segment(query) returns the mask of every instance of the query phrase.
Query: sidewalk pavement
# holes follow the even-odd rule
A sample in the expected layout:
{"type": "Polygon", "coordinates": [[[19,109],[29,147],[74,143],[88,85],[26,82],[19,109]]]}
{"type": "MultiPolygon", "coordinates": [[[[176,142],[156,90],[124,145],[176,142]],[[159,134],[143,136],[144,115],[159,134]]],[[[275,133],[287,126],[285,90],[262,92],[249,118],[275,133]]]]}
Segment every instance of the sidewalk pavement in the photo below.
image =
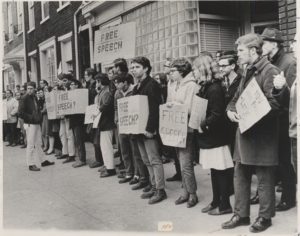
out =
{"type": "MultiPolygon", "coordinates": [[[[148,205],[147,200],[140,199],[141,190],[132,191],[128,184],[118,184],[118,177],[99,178],[99,172],[86,166],[79,168],[72,168],[72,163],[62,164],[62,160],[55,160],[55,165],[42,168],[40,172],[30,172],[26,164],[25,150],[18,147],[3,147],[3,156],[3,202],[3,223],[4,229],[32,229],[82,230],[88,230],[108,232],[146,232],[151,233],[158,232],[158,222],[172,222],[172,233],[194,233],[235,234],[250,234],[248,225],[229,230],[221,230],[221,224],[231,218],[232,214],[220,216],[212,216],[201,213],[201,209],[211,202],[212,196],[209,170],[203,170],[200,165],[195,166],[195,170],[198,187],[199,204],[189,209],[184,205],[175,206],[174,201],[179,197],[181,190],[181,182],[166,182],[167,200],[155,205],[148,205]]],[[[273,225],[264,233],[269,234],[284,234],[295,235],[297,224],[297,207],[288,211],[277,213],[273,220],[273,225]]],[[[164,164],[165,178],[172,176],[175,171],[173,163],[164,164]]],[[[94,157],[92,144],[86,142],[87,156],[88,162],[92,162],[94,157]]],[[[251,206],[251,223],[257,218],[258,205],[251,206]]],[[[256,187],[253,183],[252,194],[255,194],[256,187]]],[[[232,207],[234,204],[234,195],[231,199],[232,207]]],[[[277,192],[277,203],[281,197],[277,192]]],[[[255,176],[252,181],[256,182],[255,176]]]]}

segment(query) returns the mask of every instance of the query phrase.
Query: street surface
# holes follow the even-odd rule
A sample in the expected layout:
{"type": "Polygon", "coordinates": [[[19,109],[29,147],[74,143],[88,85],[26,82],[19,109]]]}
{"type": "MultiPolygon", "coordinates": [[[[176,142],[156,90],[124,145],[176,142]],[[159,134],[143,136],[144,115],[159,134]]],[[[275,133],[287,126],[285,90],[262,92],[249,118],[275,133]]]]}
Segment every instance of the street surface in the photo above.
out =
{"type": "MultiPolygon", "coordinates": [[[[202,169],[199,164],[195,168],[198,190],[199,203],[194,208],[188,209],[185,204],[175,207],[174,201],[180,196],[181,182],[166,182],[167,200],[155,205],[148,205],[148,201],[140,198],[142,190],[132,191],[128,184],[119,184],[117,176],[106,178],[100,178],[97,169],[91,169],[87,166],[76,168],[71,167],[72,163],[62,164],[62,160],[55,160],[55,165],[42,168],[40,172],[31,172],[26,165],[26,150],[15,147],[6,147],[4,142],[3,155],[3,225],[4,229],[49,230],[81,230],[111,232],[146,232],[151,233],[158,232],[158,222],[172,222],[164,230],[170,230],[174,233],[205,233],[242,235],[250,234],[248,225],[229,230],[221,230],[221,224],[231,218],[232,214],[220,216],[212,216],[201,213],[201,209],[209,203],[212,197],[209,171],[202,169]]],[[[270,235],[277,234],[283,234],[296,235],[297,207],[285,212],[276,213],[273,224],[265,233],[270,235]]],[[[165,178],[172,176],[175,171],[173,163],[164,164],[165,172],[165,178]]],[[[94,153],[92,144],[86,143],[88,162],[92,162],[94,153]]],[[[257,218],[258,205],[251,206],[251,223],[257,218]]],[[[254,194],[256,187],[253,183],[252,194],[254,194]]],[[[230,200],[233,207],[234,203],[233,195],[230,200]]],[[[277,203],[280,196],[277,192],[277,203]]],[[[255,176],[252,182],[256,182],[255,176]]]]}

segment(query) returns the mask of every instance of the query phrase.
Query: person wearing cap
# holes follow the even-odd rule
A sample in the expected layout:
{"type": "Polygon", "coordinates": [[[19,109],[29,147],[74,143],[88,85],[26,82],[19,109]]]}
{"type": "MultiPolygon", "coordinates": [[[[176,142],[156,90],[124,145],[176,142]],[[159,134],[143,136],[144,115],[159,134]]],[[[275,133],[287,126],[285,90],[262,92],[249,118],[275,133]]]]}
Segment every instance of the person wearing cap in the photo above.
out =
{"type": "MultiPolygon", "coordinates": [[[[239,67],[237,64],[237,56],[235,51],[225,51],[223,55],[220,58],[219,62],[218,62],[220,73],[220,75],[223,80],[223,87],[225,94],[225,105],[227,106],[234,96],[240,83],[242,75],[239,71],[239,67]]],[[[228,122],[228,132],[229,132],[228,136],[230,140],[230,145],[231,153],[233,156],[234,149],[234,145],[236,129],[237,129],[237,124],[232,122],[228,122]]]]}
{"type": "MultiPolygon", "coordinates": [[[[289,163],[286,160],[286,165],[290,167],[289,165],[291,163],[293,167],[294,171],[289,169],[285,170],[293,173],[295,178],[290,181],[294,183],[297,176],[297,80],[296,78],[290,89],[287,80],[287,78],[283,76],[278,76],[274,78],[274,85],[273,94],[275,98],[279,101],[284,108],[288,109],[289,114],[289,129],[288,129],[290,141],[290,148],[291,162],[289,163]]],[[[290,202],[286,202],[282,201],[283,197],[284,197],[284,193],[287,193],[284,187],[284,185],[282,194],[281,201],[277,207],[277,211],[283,210],[287,210],[295,205],[295,192],[292,196],[288,196],[292,193],[288,192],[289,195],[285,195],[285,199],[289,200],[290,199],[294,201],[290,202]]],[[[290,48],[294,55],[296,59],[296,42],[297,34],[291,43],[290,48]]],[[[286,177],[290,174],[285,173],[286,177]]],[[[292,183],[288,183],[289,185],[292,183]]]]}
{"type": "MultiPolygon", "coordinates": [[[[75,150],[78,156],[78,160],[74,163],[73,163],[72,167],[77,168],[86,165],[86,154],[84,134],[84,119],[85,115],[83,114],[71,114],[73,115],[68,115],[65,117],[69,118],[69,126],[72,131],[73,131],[74,137],[75,150]]],[[[75,90],[83,88],[81,82],[73,78],[69,79],[70,86],[70,90],[75,90]]]]}
{"type": "MultiPolygon", "coordinates": [[[[282,110],[280,114],[279,121],[280,122],[278,150],[279,154],[279,164],[278,169],[279,173],[279,177],[282,183],[282,192],[281,199],[279,203],[276,207],[276,211],[284,211],[289,209],[295,206],[296,198],[296,177],[291,162],[291,154],[289,132],[289,107],[287,103],[286,106],[282,110]]],[[[290,55],[285,52],[283,46],[284,41],[282,37],[282,33],[278,29],[270,28],[266,28],[261,35],[264,41],[263,50],[263,55],[268,56],[271,63],[279,68],[281,72],[281,76],[283,75],[286,79],[287,85],[290,89],[296,77],[296,60],[290,55]]]]}
{"type": "Polygon", "coordinates": [[[263,41],[259,35],[251,33],[240,37],[236,40],[239,62],[243,65],[247,65],[245,72],[235,95],[227,107],[227,116],[233,122],[239,122],[240,117],[237,113],[236,104],[238,100],[250,81],[255,80],[269,103],[271,110],[260,120],[246,131],[242,133],[237,128],[235,147],[233,160],[235,161],[235,173],[234,180],[235,200],[234,215],[230,220],[222,224],[222,229],[231,229],[243,225],[250,225],[250,205],[251,183],[252,174],[255,170],[258,181],[259,207],[259,214],[255,221],[250,228],[250,232],[262,232],[272,225],[271,218],[275,216],[275,168],[278,164],[278,137],[279,133],[278,126],[278,116],[280,105],[272,95],[273,83],[273,79],[275,75],[279,74],[278,68],[271,64],[266,57],[262,57],[262,51],[263,41]]]}
{"type": "Polygon", "coordinates": [[[113,145],[112,141],[113,135],[113,131],[115,127],[114,120],[114,95],[110,89],[110,81],[107,74],[102,73],[98,73],[95,77],[96,81],[96,85],[98,93],[95,99],[95,104],[97,104],[101,115],[100,120],[98,126],[100,133],[99,140],[100,138],[100,145],[103,157],[104,166],[101,170],[100,177],[102,178],[112,176],[116,174],[113,151],[113,145]]]}

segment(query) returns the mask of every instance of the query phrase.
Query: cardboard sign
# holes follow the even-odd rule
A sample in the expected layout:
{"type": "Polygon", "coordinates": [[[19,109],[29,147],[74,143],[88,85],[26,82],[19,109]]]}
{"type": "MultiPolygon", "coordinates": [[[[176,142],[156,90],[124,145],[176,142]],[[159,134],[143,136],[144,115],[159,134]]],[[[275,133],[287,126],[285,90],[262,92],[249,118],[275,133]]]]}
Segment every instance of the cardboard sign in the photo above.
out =
{"type": "Polygon", "coordinates": [[[188,125],[190,128],[198,130],[200,133],[204,133],[203,132],[200,126],[201,122],[206,119],[206,112],[207,108],[208,100],[200,97],[198,96],[194,96],[193,100],[191,113],[189,123],[188,125]]]}
{"type": "Polygon", "coordinates": [[[148,97],[143,95],[134,95],[136,96],[131,96],[122,98],[117,100],[118,106],[118,113],[119,129],[119,133],[122,134],[143,134],[147,131],[145,131],[148,120],[149,112],[148,101],[148,97]]]}
{"type": "Polygon", "coordinates": [[[129,23],[117,25],[118,26],[113,26],[95,31],[95,35],[94,40],[95,44],[94,49],[94,63],[110,63],[117,58],[122,58],[129,59],[135,57],[135,50],[136,28],[136,22],[129,22],[129,23]]]}
{"type": "Polygon", "coordinates": [[[237,112],[240,117],[239,124],[240,132],[242,133],[249,129],[263,117],[271,110],[271,108],[265,96],[257,83],[255,78],[253,78],[249,83],[239,98],[236,104],[236,108],[237,112]]]}
{"type": "Polygon", "coordinates": [[[91,105],[86,107],[85,115],[85,119],[84,124],[89,124],[93,123],[95,118],[98,114],[100,112],[98,108],[97,104],[93,104],[91,105]]]}
{"type": "Polygon", "coordinates": [[[5,100],[3,100],[3,110],[2,115],[3,113],[3,120],[7,120],[7,101],[5,100]]]}
{"type": "Polygon", "coordinates": [[[159,133],[161,137],[163,144],[169,146],[185,148],[186,147],[186,143],[188,123],[188,107],[184,105],[174,104],[170,107],[168,107],[168,104],[160,105],[159,133]]]}
{"type": "Polygon", "coordinates": [[[49,92],[47,92],[45,93],[45,97],[46,107],[49,121],[50,120],[57,119],[60,117],[57,114],[57,103],[56,98],[57,100],[57,94],[60,92],[58,91],[53,91],[49,92]]]}
{"type": "Polygon", "coordinates": [[[57,94],[57,114],[60,115],[82,114],[86,112],[86,108],[88,105],[88,89],[78,89],[69,91],[62,92],[57,94]]]}

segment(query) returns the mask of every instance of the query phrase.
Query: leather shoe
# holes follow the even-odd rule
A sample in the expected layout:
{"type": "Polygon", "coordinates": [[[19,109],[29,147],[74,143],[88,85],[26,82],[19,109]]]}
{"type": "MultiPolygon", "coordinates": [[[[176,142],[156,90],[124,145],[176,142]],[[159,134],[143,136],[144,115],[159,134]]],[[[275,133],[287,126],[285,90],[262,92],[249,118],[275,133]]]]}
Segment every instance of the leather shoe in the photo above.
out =
{"type": "Polygon", "coordinates": [[[40,171],[40,167],[39,169],[36,165],[30,165],[29,168],[30,171],[40,171]]]}
{"type": "Polygon", "coordinates": [[[43,162],[42,161],[41,166],[44,167],[56,164],[53,162],[51,162],[47,160],[43,162]]]}
{"type": "Polygon", "coordinates": [[[140,180],[136,177],[132,178],[129,182],[129,185],[137,184],[139,181],[140,180]]]}
{"type": "Polygon", "coordinates": [[[63,159],[69,158],[68,157],[68,155],[62,155],[57,157],[58,160],[63,159]]]}
{"type": "Polygon", "coordinates": [[[50,155],[54,154],[54,150],[49,153],[47,152],[44,154],[48,155],[50,155]]]}
{"type": "Polygon", "coordinates": [[[27,145],[22,145],[20,148],[25,149],[23,148],[27,148],[27,145]]]}
{"type": "Polygon", "coordinates": [[[71,162],[74,162],[75,160],[75,156],[69,156],[69,158],[68,156],[66,160],[62,162],[63,164],[71,162]]]}
{"type": "Polygon", "coordinates": [[[151,184],[147,185],[143,190],[143,192],[149,192],[152,188],[151,184]]]}
{"type": "Polygon", "coordinates": [[[259,202],[259,197],[257,193],[255,196],[250,199],[250,204],[253,205],[260,203],[259,202]]]}
{"type": "Polygon", "coordinates": [[[133,186],[132,189],[132,190],[136,190],[144,188],[148,185],[148,182],[139,182],[139,183],[133,186]]]}
{"type": "Polygon", "coordinates": [[[100,162],[94,161],[96,162],[94,162],[88,166],[91,168],[96,168],[102,166],[100,162]]]}
{"type": "Polygon", "coordinates": [[[119,181],[120,184],[129,182],[132,178],[131,176],[127,177],[126,177],[120,180],[119,181]]]}
{"type": "Polygon", "coordinates": [[[18,146],[14,143],[10,146],[13,147],[18,146]]]}
{"type": "Polygon", "coordinates": [[[86,163],[81,161],[79,161],[75,163],[71,166],[74,168],[82,167],[82,166],[86,165],[86,163]]]}
{"type": "Polygon", "coordinates": [[[154,188],[152,188],[151,191],[143,193],[141,196],[142,199],[149,199],[155,195],[156,193],[156,189],[154,188]]]}
{"type": "Polygon", "coordinates": [[[209,215],[221,215],[228,214],[233,212],[232,209],[233,208],[229,208],[224,210],[221,210],[220,212],[219,207],[216,208],[209,211],[208,212],[209,215]]]}
{"type": "Polygon", "coordinates": [[[289,204],[286,202],[280,202],[276,207],[276,211],[284,211],[288,210],[296,205],[294,204],[289,204]]]}
{"type": "Polygon", "coordinates": [[[209,205],[202,209],[201,211],[202,213],[206,213],[218,207],[213,207],[210,203],[209,205]]]}
{"type": "Polygon", "coordinates": [[[171,177],[166,179],[166,181],[170,182],[175,181],[181,181],[182,180],[181,175],[176,173],[175,175],[171,177]]]}
{"type": "Polygon", "coordinates": [[[254,223],[252,224],[250,228],[249,227],[250,232],[254,233],[258,233],[264,231],[272,225],[272,223],[271,219],[266,219],[262,217],[258,217],[254,223]]]}
{"type": "Polygon", "coordinates": [[[154,204],[160,202],[167,198],[167,195],[164,189],[159,189],[157,190],[156,190],[155,194],[152,196],[148,202],[148,204],[151,204],[149,205],[154,204]]]}
{"type": "Polygon", "coordinates": [[[250,217],[240,217],[239,215],[235,214],[234,214],[232,218],[228,221],[222,224],[222,228],[225,229],[230,229],[240,226],[245,225],[249,225],[250,223],[250,217]]]}
{"type": "Polygon", "coordinates": [[[198,202],[198,197],[196,196],[197,197],[192,197],[190,196],[189,200],[187,202],[187,208],[190,208],[195,206],[198,202]]]}
{"type": "Polygon", "coordinates": [[[179,205],[184,203],[188,201],[188,197],[185,197],[181,196],[175,201],[175,205],[179,205]]]}

